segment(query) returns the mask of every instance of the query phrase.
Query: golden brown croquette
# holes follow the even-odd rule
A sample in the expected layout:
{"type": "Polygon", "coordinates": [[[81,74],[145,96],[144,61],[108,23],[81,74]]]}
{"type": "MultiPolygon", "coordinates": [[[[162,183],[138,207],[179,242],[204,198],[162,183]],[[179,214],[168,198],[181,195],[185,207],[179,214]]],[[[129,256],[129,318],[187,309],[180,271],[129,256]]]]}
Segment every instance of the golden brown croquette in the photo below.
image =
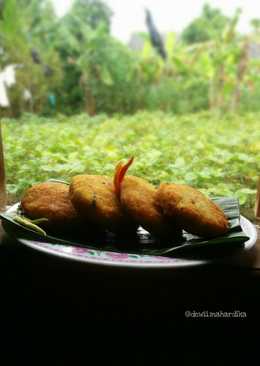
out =
{"type": "Polygon", "coordinates": [[[26,191],[21,201],[21,207],[25,215],[33,219],[46,218],[49,220],[43,225],[50,228],[65,229],[72,226],[78,222],[78,215],[70,200],[69,193],[69,186],[65,184],[57,182],[47,182],[43,183],[35,184],[26,191]]]}
{"type": "Polygon", "coordinates": [[[229,226],[228,221],[224,213],[217,205],[201,192],[191,186],[183,184],[161,184],[156,194],[156,201],[163,213],[167,218],[175,223],[175,222],[186,231],[193,234],[204,237],[213,237],[225,234],[228,230],[229,226]]]}
{"type": "Polygon", "coordinates": [[[176,236],[180,236],[181,232],[179,228],[172,222],[171,223],[163,216],[161,211],[156,204],[155,200],[156,188],[146,180],[135,176],[124,176],[133,161],[132,157],[125,165],[119,163],[116,168],[114,178],[114,183],[115,191],[123,208],[132,218],[135,222],[149,232],[157,236],[163,237],[176,236]]]}
{"type": "Polygon", "coordinates": [[[165,237],[172,235],[176,236],[179,231],[173,222],[168,222],[156,205],[155,201],[156,197],[156,188],[144,179],[133,176],[126,176],[121,183],[121,188],[120,201],[122,205],[132,218],[146,230],[156,236],[165,237]]]}
{"type": "Polygon", "coordinates": [[[136,231],[137,227],[128,215],[124,212],[116,195],[114,190],[113,181],[110,177],[106,176],[92,175],[80,175],[73,177],[70,186],[70,197],[73,204],[82,219],[85,219],[94,223],[102,228],[117,232],[130,231],[136,231]]]}

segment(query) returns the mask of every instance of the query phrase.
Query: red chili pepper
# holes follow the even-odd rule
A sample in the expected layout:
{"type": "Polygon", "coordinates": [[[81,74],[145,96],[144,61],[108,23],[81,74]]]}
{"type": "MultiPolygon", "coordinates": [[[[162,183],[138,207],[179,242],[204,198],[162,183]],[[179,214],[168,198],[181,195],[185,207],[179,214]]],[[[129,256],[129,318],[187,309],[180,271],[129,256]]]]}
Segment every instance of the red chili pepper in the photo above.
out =
{"type": "Polygon", "coordinates": [[[121,162],[118,163],[115,170],[114,181],[114,185],[116,194],[119,199],[120,199],[121,188],[121,184],[127,171],[133,162],[134,158],[135,157],[131,157],[127,163],[123,165],[121,162]]]}

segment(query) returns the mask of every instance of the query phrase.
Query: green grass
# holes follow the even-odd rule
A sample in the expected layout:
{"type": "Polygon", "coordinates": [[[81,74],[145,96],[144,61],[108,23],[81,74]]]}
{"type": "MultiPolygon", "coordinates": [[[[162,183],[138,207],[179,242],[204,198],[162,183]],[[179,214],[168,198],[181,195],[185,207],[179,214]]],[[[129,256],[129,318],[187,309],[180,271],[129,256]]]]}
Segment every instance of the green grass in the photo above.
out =
{"type": "Polygon", "coordinates": [[[158,112],[154,113],[141,112],[133,116],[115,116],[111,118],[103,115],[92,118],[82,115],[71,117],[58,116],[52,119],[46,119],[32,115],[25,115],[19,120],[10,120],[6,119],[2,121],[5,149],[8,190],[13,198],[19,198],[26,187],[34,183],[53,178],[68,179],[74,175],[83,173],[94,174],[112,174],[116,163],[120,160],[135,156],[135,162],[129,173],[145,177],[155,184],[170,181],[180,183],[185,182],[201,189],[211,195],[230,195],[238,197],[242,206],[251,208],[255,199],[257,178],[260,174],[260,114],[230,115],[223,117],[206,112],[197,114],[175,116],[158,112]]]}

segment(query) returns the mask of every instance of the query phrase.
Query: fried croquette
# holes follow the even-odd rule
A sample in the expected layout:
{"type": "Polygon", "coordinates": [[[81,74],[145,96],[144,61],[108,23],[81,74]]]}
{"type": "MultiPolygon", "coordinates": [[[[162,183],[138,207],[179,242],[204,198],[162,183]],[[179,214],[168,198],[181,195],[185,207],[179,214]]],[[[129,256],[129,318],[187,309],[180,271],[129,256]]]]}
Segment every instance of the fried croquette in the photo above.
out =
{"type": "Polygon", "coordinates": [[[69,197],[69,186],[65,184],[56,182],[47,182],[43,183],[35,184],[26,191],[21,201],[21,208],[25,215],[32,219],[45,218],[49,220],[42,225],[49,228],[62,229],[66,230],[73,227],[78,221],[78,216],[75,209],[72,204],[69,197]]]}
{"type": "Polygon", "coordinates": [[[116,232],[136,232],[137,227],[131,218],[123,210],[115,193],[112,179],[106,176],[92,175],[80,175],[73,177],[70,186],[70,198],[76,210],[82,219],[88,220],[99,226],[101,228],[116,232]]]}
{"type": "Polygon", "coordinates": [[[139,225],[149,232],[157,236],[166,237],[173,234],[175,236],[180,235],[180,230],[172,223],[167,222],[158,208],[155,203],[156,188],[146,180],[135,176],[125,176],[127,170],[133,161],[132,157],[126,165],[118,164],[115,174],[114,179],[115,190],[120,200],[120,202],[123,207],[136,222],[139,225]]]}
{"type": "Polygon", "coordinates": [[[196,189],[188,185],[182,184],[161,184],[156,193],[156,201],[163,213],[168,219],[178,223],[185,231],[203,237],[214,237],[227,233],[229,226],[228,221],[223,212],[218,206],[202,193],[196,189]]]}

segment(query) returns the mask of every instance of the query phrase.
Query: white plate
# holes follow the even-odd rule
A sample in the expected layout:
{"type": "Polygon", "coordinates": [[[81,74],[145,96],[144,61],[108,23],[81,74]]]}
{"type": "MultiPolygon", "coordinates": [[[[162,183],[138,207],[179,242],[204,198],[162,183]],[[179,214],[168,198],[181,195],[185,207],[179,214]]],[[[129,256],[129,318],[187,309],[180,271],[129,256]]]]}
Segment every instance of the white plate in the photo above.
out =
{"type": "MultiPolygon", "coordinates": [[[[195,266],[201,265],[209,263],[210,259],[191,259],[157,256],[144,255],[105,251],[85,248],[86,247],[81,247],[65,245],[26,239],[17,237],[17,240],[24,245],[31,248],[44,253],[58,257],[92,265],[145,268],[175,268],[195,266]]],[[[257,238],[257,232],[255,227],[249,220],[242,216],[241,216],[239,221],[244,232],[249,238],[245,243],[244,250],[250,250],[255,245],[257,238]]],[[[17,205],[14,205],[5,213],[10,214],[17,210],[17,205]]]]}

